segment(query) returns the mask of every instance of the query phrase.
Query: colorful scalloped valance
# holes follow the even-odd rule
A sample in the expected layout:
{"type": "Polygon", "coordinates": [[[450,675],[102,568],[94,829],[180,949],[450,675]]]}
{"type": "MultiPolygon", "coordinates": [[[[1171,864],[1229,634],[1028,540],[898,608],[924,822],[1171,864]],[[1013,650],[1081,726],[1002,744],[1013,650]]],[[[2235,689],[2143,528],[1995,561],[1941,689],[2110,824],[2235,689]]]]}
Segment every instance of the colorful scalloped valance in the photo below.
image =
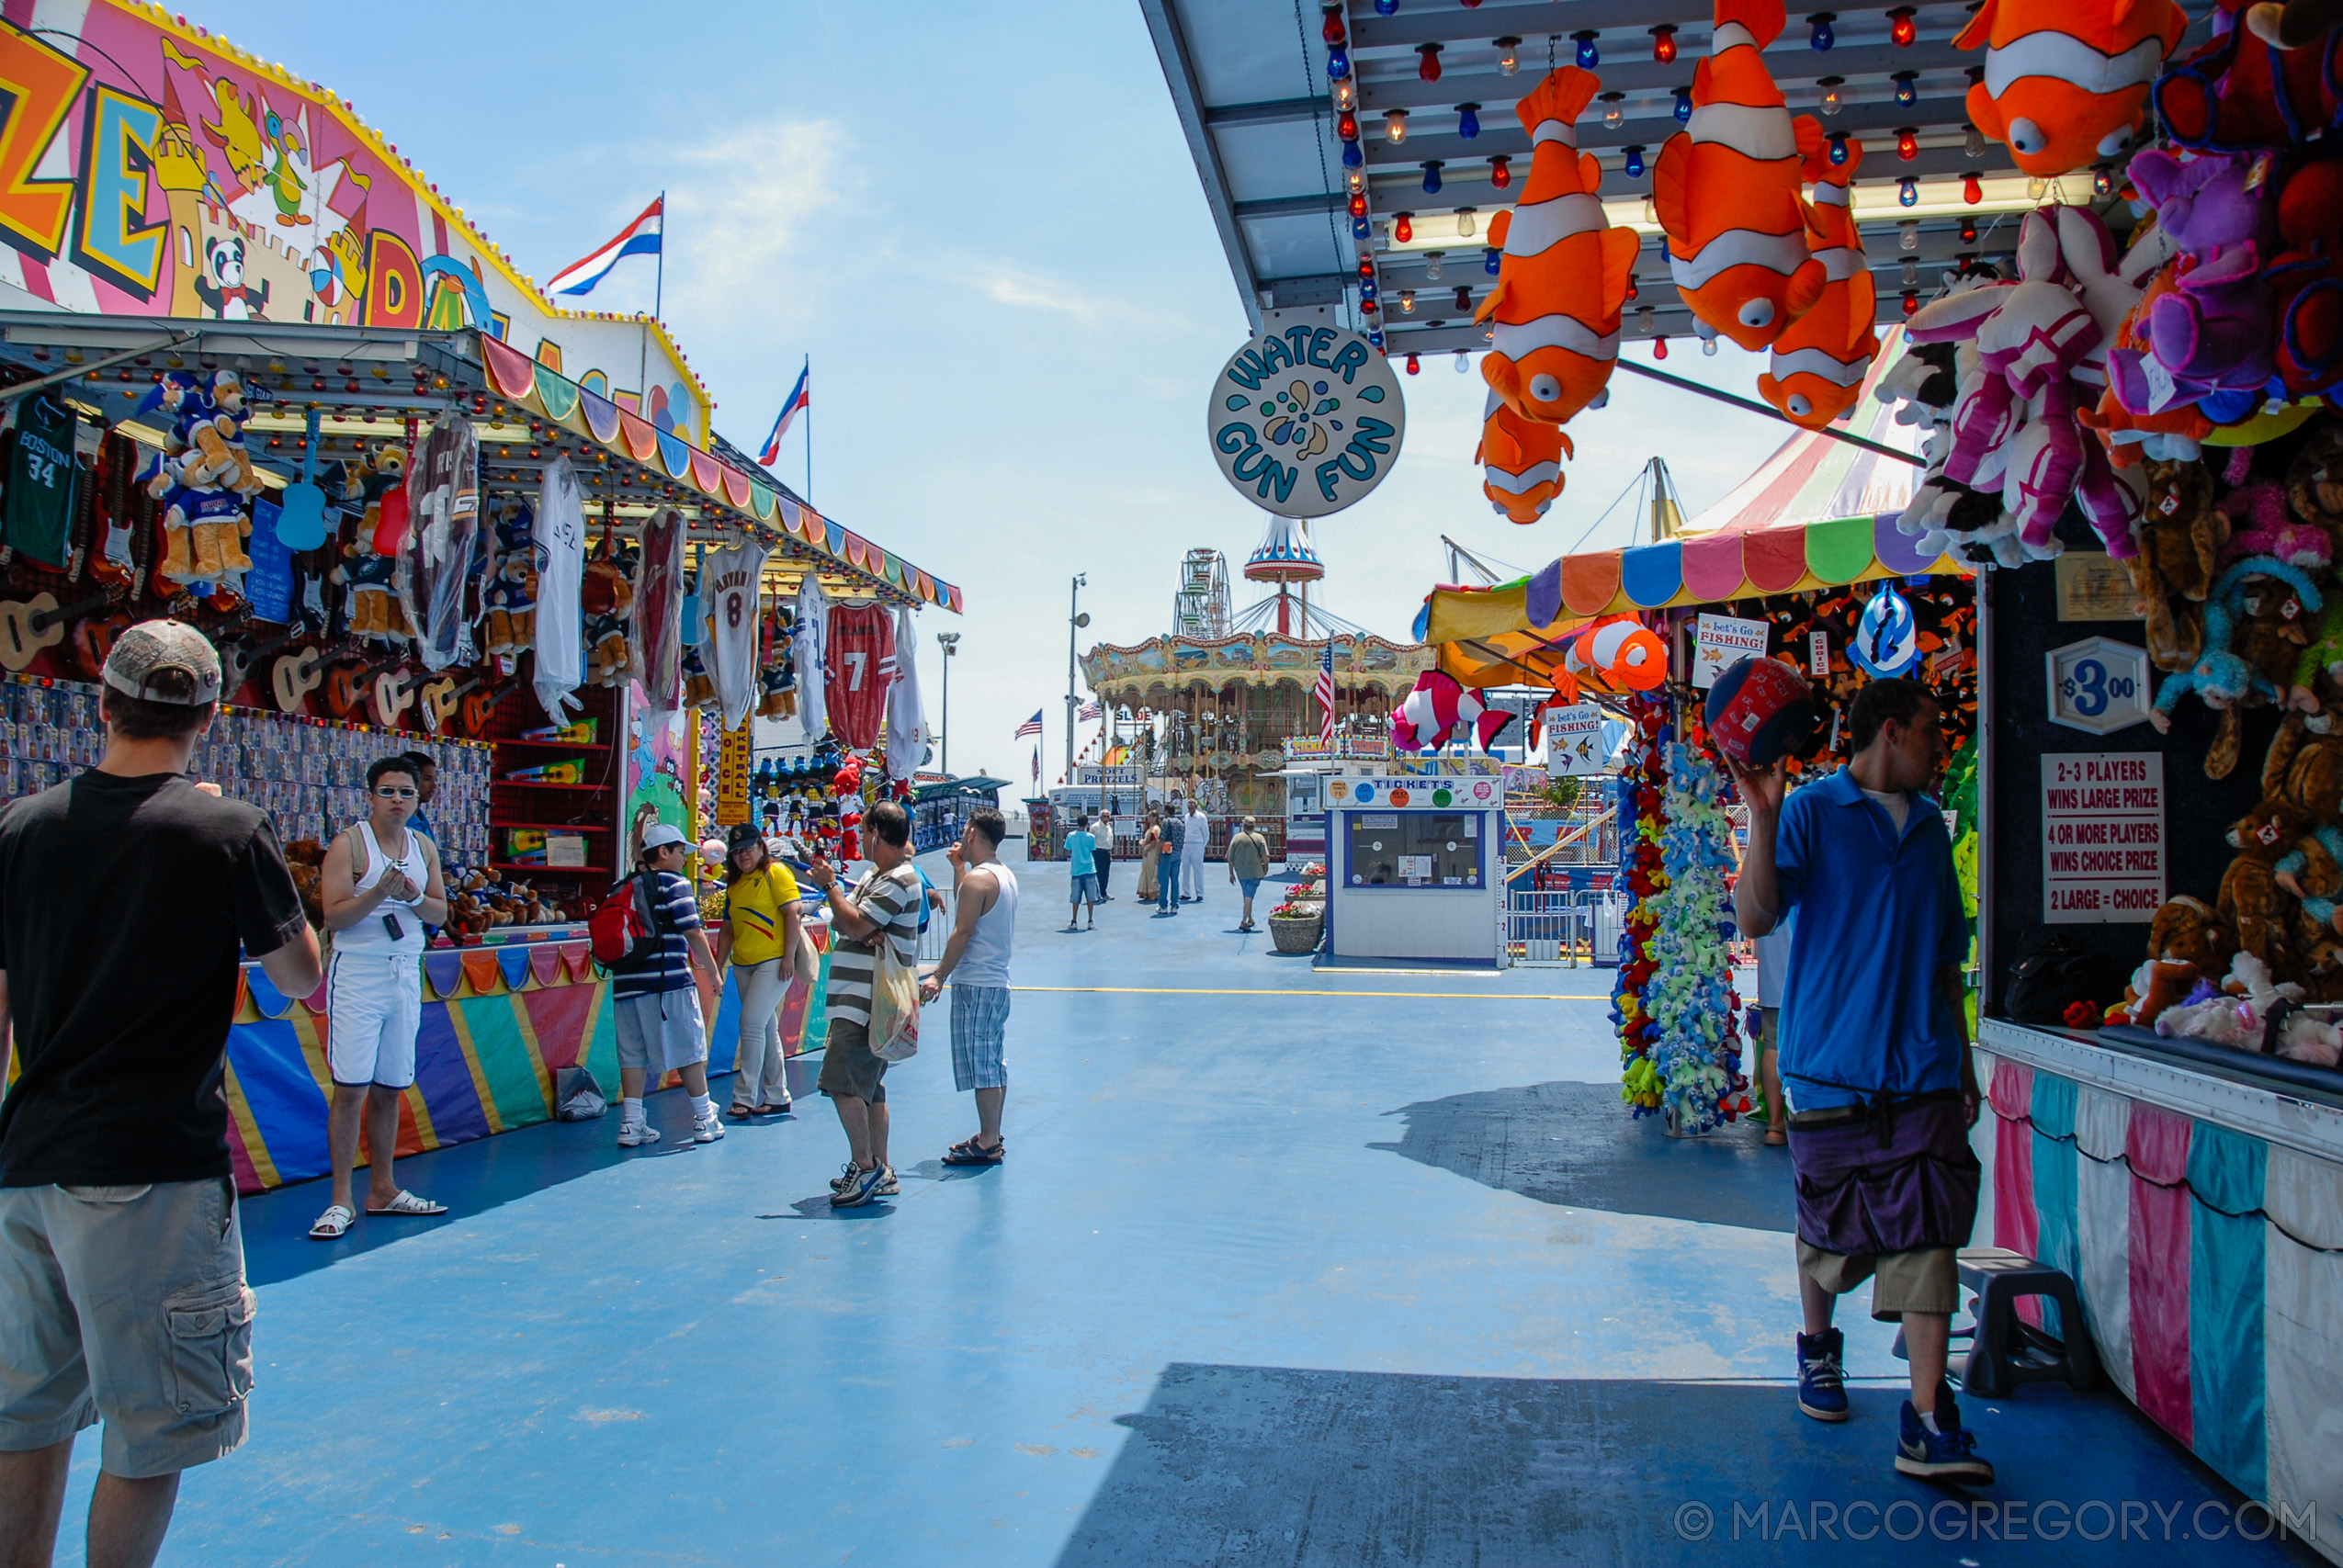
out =
{"type": "Polygon", "coordinates": [[[753,475],[744,473],[594,392],[585,389],[512,347],[484,334],[480,339],[488,382],[498,396],[690,487],[719,502],[772,525],[835,559],[928,603],[961,613],[962,590],[908,565],[787,497],[753,475]]]}

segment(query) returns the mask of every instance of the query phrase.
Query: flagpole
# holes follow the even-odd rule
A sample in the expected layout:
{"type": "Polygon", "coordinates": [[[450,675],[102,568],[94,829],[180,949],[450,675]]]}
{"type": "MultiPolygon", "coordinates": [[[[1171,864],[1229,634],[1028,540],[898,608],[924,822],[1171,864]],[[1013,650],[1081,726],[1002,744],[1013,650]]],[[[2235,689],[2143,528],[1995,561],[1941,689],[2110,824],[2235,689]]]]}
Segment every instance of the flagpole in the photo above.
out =
{"type": "MultiPolygon", "coordinates": [[[[662,190],[659,202],[661,233],[656,265],[653,320],[660,320],[663,310],[664,198],[666,193],[662,190]]],[[[639,355],[638,413],[647,419],[650,414],[650,406],[647,367],[649,328],[646,322],[641,337],[639,355]]]]}
{"type": "Polygon", "coordinates": [[[809,351],[805,355],[801,374],[801,380],[805,386],[807,400],[804,411],[805,418],[805,446],[806,498],[809,504],[813,501],[810,473],[810,423],[809,351]]]}

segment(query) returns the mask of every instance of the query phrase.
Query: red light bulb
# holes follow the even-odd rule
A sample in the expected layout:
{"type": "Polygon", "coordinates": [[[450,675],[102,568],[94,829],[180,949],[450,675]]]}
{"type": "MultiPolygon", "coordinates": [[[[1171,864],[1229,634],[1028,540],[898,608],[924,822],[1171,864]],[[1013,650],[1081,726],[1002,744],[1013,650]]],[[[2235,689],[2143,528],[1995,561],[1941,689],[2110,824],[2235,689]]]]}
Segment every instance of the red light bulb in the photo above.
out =
{"type": "Polygon", "coordinates": [[[1354,113],[1345,110],[1338,116],[1338,136],[1346,142],[1359,140],[1359,125],[1354,113]]]}
{"type": "Polygon", "coordinates": [[[1325,10],[1321,32],[1322,39],[1329,45],[1339,45],[1345,42],[1346,35],[1341,11],[1339,6],[1328,6],[1325,10]]]}
{"type": "Polygon", "coordinates": [[[1630,274],[1624,297],[1626,301],[1632,302],[1639,299],[1639,281],[1636,275],[1630,274]]]}
{"type": "Polygon", "coordinates": [[[1363,255],[1360,259],[1357,269],[1360,276],[1364,279],[1372,279],[1375,275],[1375,263],[1372,255],[1363,255]]]}
{"type": "Polygon", "coordinates": [[[1436,82],[1441,79],[1442,72],[1440,58],[1442,47],[1438,42],[1420,44],[1416,49],[1420,56],[1419,74],[1421,79],[1427,82],[1436,82]]]}
{"type": "Polygon", "coordinates": [[[1907,127],[1898,130],[1896,133],[1896,150],[1899,160],[1908,162],[1916,160],[1919,152],[1917,128],[1907,127]]]}
{"type": "Polygon", "coordinates": [[[1348,199],[1348,211],[1353,218],[1364,217],[1366,212],[1366,202],[1363,193],[1354,193],[1348,199]]]}
{"type": "Polygon", "coordinates": [[[1975,205],[1982,202],[1983,195],[1980,178],[1972,173],[1964,177],[1963,190],[1964,199],[1967,204],[1975,205]]]}
{"type": "Polygon", "coordinates": [[[1406,356],[1405,367],[1406,373],[1412,376],[1420,373],[1421,367],[1419,355],[1411,352],[1406,356]]]}
{"type": "Polygon", "coordinates": [[[1508,187],[1511,182],[1510,168],[1510,155],[1494,155],[1491,160],[1490,183],[1496,188],[1502,189],[1508,187]]]}
{"type": "Polygon", "coordinates": [[[1907,318],[1916,314],[1919,307],[1919,299],[1917,292],[1913,290],[1904,290],[1901,297],[1902,312],[1907,318]]]}
{"type": "Polygon", "coordinates": [[[1413,231],[1410,214],[1401,213],[1395,219],[1392,231],[1394,241],[1403,243],[1412,241],[1413,231]]]}
{"type": "Polygon", "coordinates": [[[1667,341],[1664,335],[1655,339],[1655,358],[1664,360],[1668,355],[1667,341]]]}
{"type": "Polygon", "coordinates": [[[1654,39],[1652,56],[1654,62],[1664,64],[1671,63],[1677,59],[1676,28],[1674,25],[1663,24],[1650,28],[1654,39]]]}
{"type": "Polygon", "coordinates": [[[1916,41],[1917,30],[1913,7],[1900,6],[1893,9],[1888,13],[1891,22],[1891,39],[1897,48],[1908,48],[1916,41]]]}

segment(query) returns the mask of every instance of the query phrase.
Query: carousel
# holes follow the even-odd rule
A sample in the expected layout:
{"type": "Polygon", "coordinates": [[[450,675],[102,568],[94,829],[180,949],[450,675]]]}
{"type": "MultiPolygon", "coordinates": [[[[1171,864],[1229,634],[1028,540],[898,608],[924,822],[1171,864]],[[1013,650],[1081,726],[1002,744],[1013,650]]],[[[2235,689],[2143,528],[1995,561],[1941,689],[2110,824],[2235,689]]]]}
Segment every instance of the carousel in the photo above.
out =
{"type": "Polygon", "coordinates": [[[1389,715],[1437,658],[1435,649],[1382,638],[1310,602],[1310,588],[1326,575],[1302,521],[1272,516],[1266,535],[1242,568],[1242,576],[1273,591],[1243,611],[1230,614],[1226,559],[1216,550],[1192,550],[1182,563],[1174,612],[1175,632],[1131,647],[1102,643],[1081,659],[1085,682],[1111,710],[1138,725],[1129,752],[1152,786],[1198,795],[1214,813],[1282,815],[1288,739],[1319,737],[1321,714],[1313,694],[1322,661],[1331,647],[1337,738],[1380,743],[1387,733],[1389,715]]]}

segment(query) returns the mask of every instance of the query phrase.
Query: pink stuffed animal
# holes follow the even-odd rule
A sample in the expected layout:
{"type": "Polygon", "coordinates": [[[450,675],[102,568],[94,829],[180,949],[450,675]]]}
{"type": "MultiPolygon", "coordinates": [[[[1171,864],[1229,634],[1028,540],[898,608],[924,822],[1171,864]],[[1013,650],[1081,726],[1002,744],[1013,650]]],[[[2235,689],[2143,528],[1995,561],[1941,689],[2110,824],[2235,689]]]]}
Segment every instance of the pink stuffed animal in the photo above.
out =
{"type": "Polygon", "coordinates": [[[2228,536],[2217,558],[2222,567],[2247,557],[2273,557],[2307,571],[2322,572],[2332,564],[2332,541],[2325,530],[2292,518],[2279,484],[2263,479],[2229,491],[2215,506],[2228,536]]]}

